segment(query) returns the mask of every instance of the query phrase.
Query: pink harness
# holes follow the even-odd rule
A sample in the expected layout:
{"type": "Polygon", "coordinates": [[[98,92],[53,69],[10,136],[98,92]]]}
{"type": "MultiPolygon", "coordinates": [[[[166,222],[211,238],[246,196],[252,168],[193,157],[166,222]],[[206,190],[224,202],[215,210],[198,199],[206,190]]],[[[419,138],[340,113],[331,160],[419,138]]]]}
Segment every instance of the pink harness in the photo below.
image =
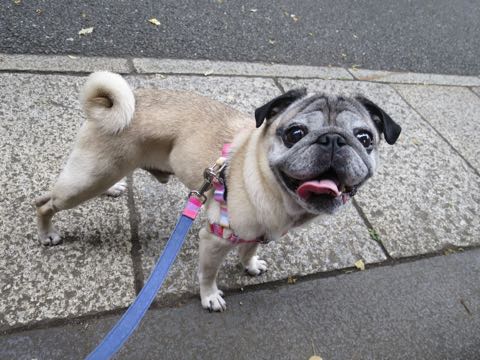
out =
{"type": "MultiPolygon", "coordinates": [[[[235,245],[245,243],[259,243],[263,242],[263,237],[251,240],[246,240],[240,238],[232,232],[232,234],[226,238],[224,236],[225,228],[231,231],[229,221],[227,205],[225,197],[225,188],[224,184],[218,181],[214,181],[213,185],[214,187],[214,200],[218,202],[220,207],[220,216],[219,223],[209,223],[210,232],[215,235],[219,237],[223,238],[229,241],[235,245]]],[[[221,155],[225,162],[231,147],[231,144],[224,144],[221,155]]]]}

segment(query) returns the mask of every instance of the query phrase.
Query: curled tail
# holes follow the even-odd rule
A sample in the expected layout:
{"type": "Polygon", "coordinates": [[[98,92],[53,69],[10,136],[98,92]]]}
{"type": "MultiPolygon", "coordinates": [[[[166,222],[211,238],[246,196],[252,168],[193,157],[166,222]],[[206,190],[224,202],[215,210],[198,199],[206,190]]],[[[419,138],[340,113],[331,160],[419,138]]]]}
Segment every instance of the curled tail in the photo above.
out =
{"type": "Polygon", "coordinates": [[[99,71],[91,74],[88,78],[81,95],[81,103],[89,121],[95,122],[100,129],[105,132],[111,134],[116,134],[128,127],[133,117],[135,106],[135,99],[132,91],[129,85],[120,75],[105,71],[99,71]]]}

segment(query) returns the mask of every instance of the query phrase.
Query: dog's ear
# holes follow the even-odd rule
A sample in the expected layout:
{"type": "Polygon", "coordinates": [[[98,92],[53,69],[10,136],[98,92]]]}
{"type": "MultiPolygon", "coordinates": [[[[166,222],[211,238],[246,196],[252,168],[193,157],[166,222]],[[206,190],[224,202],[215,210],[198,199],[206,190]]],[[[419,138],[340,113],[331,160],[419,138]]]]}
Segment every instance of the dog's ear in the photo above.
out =
{"type": "Polygon", "coordinates": [[[354,98],[358,101],[366,108],[380,133],[383,133],[385,139],[388,144],[393,145],[397,140],[401,132],[401,127],[387,114],[378,106],[371,101],[364,97],[359,95],[354,98]]]}
{"type": "Polygon", "coordinates": [[[263,124],[264,120],[268,120],[279,114],[295,101],[305,96],[307,92],[305,88],[298,89],[294,89],[289,91],[284,94],[279,96],[262,106],[256,109],[255,111],[256,127],[258,128],[263,124]]]}

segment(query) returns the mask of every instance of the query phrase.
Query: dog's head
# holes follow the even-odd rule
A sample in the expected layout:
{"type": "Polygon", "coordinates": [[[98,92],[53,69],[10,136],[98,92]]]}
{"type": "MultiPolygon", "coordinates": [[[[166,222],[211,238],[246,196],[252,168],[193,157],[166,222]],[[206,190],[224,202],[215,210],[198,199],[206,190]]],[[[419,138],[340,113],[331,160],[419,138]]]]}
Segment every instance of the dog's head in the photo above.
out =
{"type": "Polygon", "coordinates": [[[264,126],[265,139],[268,143],[268,162],[278,181],[288,194],[303,208],[312,214],[332,213],[353,196],[361,185],[374,174],[378,161],[378,148],[382,134],[388,144],[394,144],[399,136],[401,129],[382,109],[369,100],[361,96],[349,97],[320,94],[307,94],[305,89],[297,89],[288,92],[272,100],[255,111],[257,127],[264,126]]]}

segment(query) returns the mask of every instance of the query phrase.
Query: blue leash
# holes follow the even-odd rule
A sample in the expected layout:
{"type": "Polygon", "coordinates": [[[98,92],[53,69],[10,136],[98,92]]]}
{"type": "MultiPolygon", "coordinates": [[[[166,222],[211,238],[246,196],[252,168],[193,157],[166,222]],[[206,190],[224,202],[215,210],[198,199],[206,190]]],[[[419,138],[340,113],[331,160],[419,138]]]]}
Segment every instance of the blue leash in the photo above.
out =
{"type": "MultiPolygon", "coordinates": [[[[136,329],[153,301],[158,291],[161,287],[169,270],[182,246],[186,236],[203,202],[196,197],[190,196],[187,204],[180,218],[163,251],[147,281],[135,300],[130,306],[121,318],[105,337],[101,343],[88,355],[87,360],[99,360],[109,359],[123,346],[126,341],[136,329]]],[[[204,200],[203,193],[193,192],[204,200]]]]}

